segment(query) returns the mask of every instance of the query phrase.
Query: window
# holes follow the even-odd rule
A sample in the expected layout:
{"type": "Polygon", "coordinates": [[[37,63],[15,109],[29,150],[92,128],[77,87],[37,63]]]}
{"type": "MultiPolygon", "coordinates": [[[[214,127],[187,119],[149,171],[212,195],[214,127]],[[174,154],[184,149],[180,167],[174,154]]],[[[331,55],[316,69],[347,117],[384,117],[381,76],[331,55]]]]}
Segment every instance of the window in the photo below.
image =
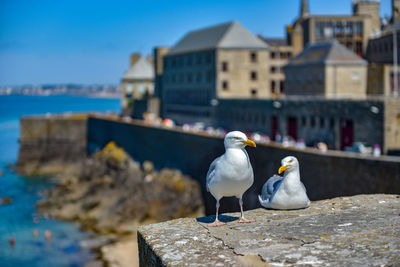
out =
{"type": "Polygon", "coordinates": [[[187,76],[187,82],[190,83],[192,82],[192,73],[188,73],[187,76]]]}
{"type": "Polygon", "coordinates": [[[311,117],[311,127],[315,127],[315,117],[311,117]]]}
{"type": "Polygon", "coordinates": [[[324,35],[326,39],[332,39],[334,35],[333,22],[331,21],[327,21],[329,22],[326,22],[324,30],[324,35]]]}
{"type": "Polygon", "coordinates": [[[200,72],[198,72],[196,78],[196,82],[201,82],[202,78],[202,73],[200,72]]]}
{"type": "Polygon", "coordinates": [[[284,81],[280,81],[280,92],[283,93],[284,93],[284,89],[285,85],[284,87],[285,82],[284,81]]]}
{"type": "Polygon", "coordinates": [[[324,26],[323,22],[319,21],[317,21],[315,22],[316,32],[316,39],[322,39],[324,36],[324,26]]]}
{"type": "Polygon", "coordinates": [[[250,76],[251,80],[257,80],[257,72],[253,71],[250,73],[250,76]]]}
{"type": "Polygon", "coordinates": [[[187,58],[187,65],[190,66],[191,66],[193,62],[192,57],[192,55],[188,55],[187,58]]]}
{"type": "Polygon", "coordinates": [[[324,80],[324,75],[321,71],[318,75],[318,80],[319,82],[323,82],[324,80]]]}
{"type": "Polygon", "coordinates": [[[227,72],[228,70],[228,63],[226,62],[222,62],[222,70],[223,72],[227,72]]]}
{"type": "Polygon", "coordinates": [[[363,23],[360,21],[359,21],[355,23],[354,31],[356,36],[359,37],[361,37],[363,33],[363,23]]]}
{"type": "Polygon", "coordinates": [[[325,127],[325,121],[323,117],[320,117],[320,127],[323,128],[325,127]]]}
{"type": "Polygon", "coordinates": [[[211,63],[212,59],[212,53],[210,52],[209,51],[206,55],[206,63],[211,63]]]}
{"type": "Polygon", "coordinates": [[[251,89],[251,96],[255,97],[256,95],[257,97],[257,89],[251,89]]]}
{"type": "Polygon", "coordinates": [[[141,82],[138,86],[138,91],[141,95],[142,94],[144,93],[146,89],[144,84],[142,83],[141,82]]]}
{"type": "Polygon", "coordinates": [[[301,120],[301,122],[302,126],[306,126],[306,117],[302,117],[301,120]]]}
{"type": "Polygon", "coordinates": [[[206,75],[206,79],[209,84],[212,80],[212,71],[207,71],[206,75]]]}
{"type": "Polygon", "coordinates": [[[270,55],[270,56],[271,59],[275,59],[276,55],[276,53],[275,52],[271,52],[270,55]]]}
{"type": "Polygon", "coordinates": [[[339,21],[336,23],[335,32],[335,36],[338,37],[343,37],[343,22],[339,21]]]}
{"type": "Polygon", "coordinates": [[[197,54],[196,59],[196,64],[200,65],[201,63],[202,65],[202,54],[197,54]]]}
{"type": "Polygon", "coordinates": [[[133,91],[133,84],[128,84],[126,87],[126,92],[128,93],[132,93],[133,91]]]}
{"type": "Polygon", "coordinates": [[[276,67],[274,66],[273,65],[270,69],[271,74],[272,73],[276,73],[276,67]]]}
{"type": "Polygon", "coordinates": [[[356,71],[354,71],[351,73],[351,77],[352,81],[356,82],[360,80],[360,73],[356,71]]]}
{"type": "Polygon", "coordinates": [[[255,52],[251,52],[250,55],[250,61],[253,62],[257,62],[257,53],[255,52]]]}
{"type": "Polygon", "coordinates": [[[222,88],[225,92],[226,91],[229,89],[228,82],[229,81],[222,81],[222,88]]]}
{"type": "Polygon", "coordinates": [[[272,94],[275,93],[275,83],[276,85],[275,81],[271,81],[271,88],[270,89],[272,94]]]}
{"type": "Polygon", "coordinates": [[[332,130],[335,126],[335,119],[334,118],[330,118],[330,127],[332,130]]]}
{"type": "Polygon", "coordinates": [[[345,29],[345,33],[347,37],[352,37],[353,35],[353,25],[352,21],[347,21],[346,24],[345,29]]]}
{"type": "Polygon", "coordinates": [[[301,83],[302,82],[302,78],[301,74],[297,74],[296,77],[296,82],[301,83]]]}

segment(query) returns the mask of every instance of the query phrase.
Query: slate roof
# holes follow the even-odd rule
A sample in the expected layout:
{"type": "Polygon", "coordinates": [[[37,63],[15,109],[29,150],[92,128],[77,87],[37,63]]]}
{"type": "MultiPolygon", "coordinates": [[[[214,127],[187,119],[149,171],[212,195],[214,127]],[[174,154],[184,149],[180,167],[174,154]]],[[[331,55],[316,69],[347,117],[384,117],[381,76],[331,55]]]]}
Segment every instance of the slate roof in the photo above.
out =
{"type": "Polygon", "coordinates": [[[168,55],[179,54],[189,52],[213,49],[225,49],[229,48],[238,49],[268,49],[268,46],[261,40],[237,22],[235,21],[189,32],[173,47],[169,50],[168,55]]]}
{"type": "Polygon", "coordinates": [[[152,65],[149,61],[142,57],[132,66],[125,73],[123,77],[124,80],[152,80],[154,77],[154,70],[152,65]]]}
{"type": "Polygon", "coordinates": [[[308,45],[304,50],[295,57],[290,60],[286,66],[294,66],[314,64],[339,65],[349,64],[358,65],[364,65],[368,63],[352,51],[347,48],[334,39],[333,41],[327,42],[316,43],[308,45]]]}
{"type": "Polygon", "coordinates": [[[267,45],[276,46],[288,46],[287,40],[286,39],[276,38],[267,38],[260,36],[259,37],[260,39],[264,41],[267,45]]]}

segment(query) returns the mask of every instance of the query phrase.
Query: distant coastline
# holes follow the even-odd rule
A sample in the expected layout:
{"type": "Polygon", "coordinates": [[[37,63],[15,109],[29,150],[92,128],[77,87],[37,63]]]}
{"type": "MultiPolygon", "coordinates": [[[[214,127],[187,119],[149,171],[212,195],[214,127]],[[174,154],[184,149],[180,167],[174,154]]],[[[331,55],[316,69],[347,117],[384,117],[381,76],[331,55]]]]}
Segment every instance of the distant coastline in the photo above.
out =
{"type": "Polygon", "coordinates": [[[118,85],[98,84],[89,85],[79,84],[44,84],[42,85],[27,85],[5,86],[0,86],[0,95],[18,95],[41,96],[51,96],[58,95],[65,96],[63,95],[74,96],[87,97],[110,98],[120,98],[121,94],[121,91],[118,85]]]}

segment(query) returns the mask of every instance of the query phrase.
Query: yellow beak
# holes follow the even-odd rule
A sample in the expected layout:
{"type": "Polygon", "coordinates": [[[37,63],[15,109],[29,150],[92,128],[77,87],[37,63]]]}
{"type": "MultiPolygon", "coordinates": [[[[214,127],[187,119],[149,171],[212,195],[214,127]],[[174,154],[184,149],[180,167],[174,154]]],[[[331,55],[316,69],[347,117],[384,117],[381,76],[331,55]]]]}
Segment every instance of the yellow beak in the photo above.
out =
{"type": "Polygon", "coordinates": [[[253,147],[257,147],[256,146],[255,142],[249,139],[245,140],[247,141],[242,141],[243,144],[253,147]]]}
{"type": "Polygon", "coordinates": [[[290,165],[283,165],[279,168],[278,173],[280,174],[287,169],[290,165]]]}

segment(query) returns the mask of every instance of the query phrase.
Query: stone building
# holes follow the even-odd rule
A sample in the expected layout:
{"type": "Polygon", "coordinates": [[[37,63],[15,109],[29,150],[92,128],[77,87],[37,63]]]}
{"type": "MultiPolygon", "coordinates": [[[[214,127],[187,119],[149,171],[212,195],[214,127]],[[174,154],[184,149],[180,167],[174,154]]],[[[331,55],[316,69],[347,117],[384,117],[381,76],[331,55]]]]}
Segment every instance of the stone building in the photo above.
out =
{"type": "Polygon", "coordinates": [[[190,32],[167,52],[163,59],[162,90],[161,100],[162,104],[162,116],[175,119],[178,123],[191,122],[195,120],[210,122],[214,106],[217,105],[219,99],[232,98],[250,99],[257,98],[269,98],[271,94],[269,86],[270,69],[268,64],[269,60],[269,53],[267,45],[237,22],[231,22],[190,32]]]}
{"type": "Polygon", "coordinates": [[[139,54],[132,54],[130,60],[130,67],[125,73],[123,77],[121,82],[122,96],[122,114],[129,115],[132,113],[133,104],[135,99],[141,99],[145,97],[153,95],[154,91],[154,73],[152,59],[152,57],[144,58],[139,54]]]}
{"type": "MultiPolygon", "coordinates": [[[[374,32],[379,31],[381,27],[379,11],[380,5],[380,0],[352,0],[352,15],[311,15],[308,6],[308,0],[301,0],[301,8],[300,15],[292,25],[287,26],[287,36],[289,44],[293,46],[293,52],[295,55],[302,51],[308,44],[312,43],[325,41],[335,39],[362,57],[367,49],[368,40],[374,32]]],[[[330,4],[335,5],[334,0],[330,4]]]]}
{"type": "MultiPolygon", "coordinates": [[[[396,44],[397,50],[397,62],[400,62],[400,19],[398,19],[369,41],[367,52],[367,58],[369,63],[368,68],[368,83],[367,92],[369,95],[388,96],[399,95],[395,91],[395,74],[394,57],[395,53],[394,49],[396,44]],[[394,40],[394,36],[395,31],[397,40],[394,40]]],[[[397,69],[397,88],[399,88],[400,82],[399,72],[397,69]]]]}
{"type": "Polygon", "coordinates": [[[286,97],[282,99],[258,100],[220,100],[215,113],[215,120],[213,125],[230,130],[239,129],[249,132],[261,132],[270,136],[273,141],[278,136],[289,136],[296,140],[303,139],[308,146],[312,146],[317,142],[325,142],[332,149],[340,150],[357,142],[362,142],[369,146],[379,144],[385,153],[400,153],[400,99],[372,99],[368,100],[346,99],[327,99],[315,97],[301,98],[286,97]]]}
{"type": "Polygon", "coordinates": [[[285,92],[285,76],[283,70],[283,66],[287,64],[288,60],[292,57],[292,46],[288,45],[287,40],[285,39],[270,38],[266,38],[259,36],[270,48],[270,57],[269,61],[270,71],[270,92],[272,98],[284,96],[285,92]]]}
{"type": "Polygon", "coordinates": [[[312,96],[317,96],[331,98],[342,98],[346,97],[357,98],[365,98],[366,94],[366,86],[367,62],[335,40],[327,42],[310,44],[307,48],[295,57],[291,59],[284,68],[286,79],[286,95],[291,96],[295,95],[312,96]]]}

